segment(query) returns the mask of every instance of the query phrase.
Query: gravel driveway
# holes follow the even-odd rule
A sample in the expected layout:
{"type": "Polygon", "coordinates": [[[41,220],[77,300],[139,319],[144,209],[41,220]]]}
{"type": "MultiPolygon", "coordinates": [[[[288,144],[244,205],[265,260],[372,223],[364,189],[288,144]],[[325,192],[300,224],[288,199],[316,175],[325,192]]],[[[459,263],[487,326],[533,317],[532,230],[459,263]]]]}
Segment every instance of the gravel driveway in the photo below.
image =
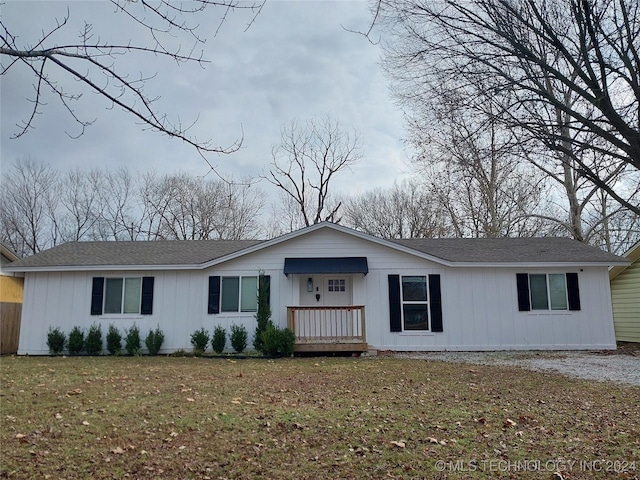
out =
{"type": "Polygon", "coordinates": [[[494,365],[517,366],[535,371],[550,371],[570,376],[600,381],[609,381],[631,385],[640,386],[640,356],[628,354],[614,354],[598,352],[566,351],[542,351],[528,352],[519,351],[515,352],[440,352],[395,354],[402,358],[415,358],[486,365],[494,365]]]}

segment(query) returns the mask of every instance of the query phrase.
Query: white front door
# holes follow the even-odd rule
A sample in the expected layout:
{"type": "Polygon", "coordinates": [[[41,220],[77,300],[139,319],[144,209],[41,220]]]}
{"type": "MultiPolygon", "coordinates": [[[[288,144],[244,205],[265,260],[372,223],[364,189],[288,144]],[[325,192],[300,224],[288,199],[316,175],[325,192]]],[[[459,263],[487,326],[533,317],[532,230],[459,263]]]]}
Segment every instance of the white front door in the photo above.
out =
{"type": "Polygon", "coordinates": [[[352,304],[351,276],[347,275],[323,275],[317,274],[315,275],[299,275],[299,305],[304,306],[346,306],[352,304]]]}
{"type": "Polygon", "coordinates": [[[352,304],[351,285],[350,276],[338,275],[325,275],[322,277],[323,283],[323,299],[321,299],[320,303],[325,306],[344,306],[352,304]]]}

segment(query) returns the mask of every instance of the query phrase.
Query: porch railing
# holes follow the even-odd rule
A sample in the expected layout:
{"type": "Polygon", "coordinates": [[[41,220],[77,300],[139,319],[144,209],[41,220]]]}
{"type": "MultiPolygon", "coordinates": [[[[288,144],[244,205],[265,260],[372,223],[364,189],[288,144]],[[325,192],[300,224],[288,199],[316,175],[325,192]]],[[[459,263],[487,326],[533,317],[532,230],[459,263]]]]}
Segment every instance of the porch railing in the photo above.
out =
{"type": "Polygon", "coordinates": [[[296,344],[319,344],[362,343],[366,342],[365,315],[365,306],[300,306],[300,307],[287,307],[288,326],[294,333],[296,337],[296,344]]]}

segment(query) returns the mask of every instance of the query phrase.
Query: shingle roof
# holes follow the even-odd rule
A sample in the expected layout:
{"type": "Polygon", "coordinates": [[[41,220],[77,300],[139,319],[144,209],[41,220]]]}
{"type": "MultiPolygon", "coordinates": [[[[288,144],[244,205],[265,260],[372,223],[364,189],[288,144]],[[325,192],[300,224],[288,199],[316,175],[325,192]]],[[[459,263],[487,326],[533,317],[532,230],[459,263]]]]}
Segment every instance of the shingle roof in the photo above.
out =
{"type": "Polygon", "coordinates": [[[111,242],[76,242],[64,244],[10,264],[10,269],[16,271],[38,269],[98,268],[102,266],[125,267],[153,267],[157,268],[179,266],[196,268],[209,262],[234,253],[241,255],[243,250],[250,249],[264,242],[264,248],[322,228],[330,228],[367,240],[402,249],[408,249],[450,265],[460,265],[555,264],[590,264],[619,265],[627,263],[625,259],[571,239],[554,237],[479,239],[462,238],[383,240],[330,223],[322,223],[268,241],[252,240],[206,240],[111,242]]]}
{"type": "Polygon", "coordinates": [[[581,242],[562,237],[530,237],[526,238],[451,238],[390,240],[404,246],[450,262],[471,263],[593,263],[621,262],[621,258],[581,242]]]}
{"type": "Polygon", "coordinates": [[[177,240],[175,241],[133,241],[73,242],[60,245],[13,263],[10,267],[98,266],[113,266],[136,265],[142,266],[163,265],[199,265],[220,257],[236,252],[262,242],[258,240],[177,240]]]}

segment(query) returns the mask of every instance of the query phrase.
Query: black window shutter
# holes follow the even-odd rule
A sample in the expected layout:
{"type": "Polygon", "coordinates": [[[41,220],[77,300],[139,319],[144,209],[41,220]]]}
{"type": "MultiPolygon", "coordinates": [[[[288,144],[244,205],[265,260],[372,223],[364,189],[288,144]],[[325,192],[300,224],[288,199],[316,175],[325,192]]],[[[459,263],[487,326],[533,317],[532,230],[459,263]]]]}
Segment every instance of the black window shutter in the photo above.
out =
{"type": "Polygon", "coordinates": [[[209,279],[208,307],[208,314],[219,314],[220,288],[220,276],[210,276],[209,279]]]}
{"type": "MultiPolygon", "coordinates": [[[[267,304],[270,305],[270,275],[263,275],[259,276],[259,281],[265,282],[263,283],[266,287],[266,290],[267,304]]],[[[263,285],[259,285],[259,290],[262,286],[263,285]]]]}
{"type": "Polygon", "coordinates": [[[528,274],[524,273],[517,273],[517,287],[518,307],[519,311],[530,311],[529,284],[528,274]]]}
{"type": "Polygon", "coordinates": [[[442,332],[443,330],[441,295],[441,290],[440,275],[438,274],[428,275],[428,281],[430,305],[431,327],[431,332],[442,332]]]}
{"type": "Polygon", "coordinates": [[[142,289],[141,312],[142,315],[151,315],[153,308],[154,281],[154,277],[143,277],[142,282],[142,289]]]}
{"type": "Polygon", "coordinates": [[[390,332],[402,332],[401,317],[400,287],[400,280],[399,275],[388,275],[389,293],[390,323],[390,332]]]}
{"type": "Polygon", "coordinates": [[[104,288],[104,277],[93,277],[92,289],[91,300],[91,308],[90,315],[101,315],[102,313],[103,296],[104,288]]]}
{"type": "Polygon", "coordinates": [[[577,311],[581,309],[580,300],[578,278],[578,273],[567,273],[566,278],[568,297],[568,302],[569,310],[573,311],[577,311]]]}

